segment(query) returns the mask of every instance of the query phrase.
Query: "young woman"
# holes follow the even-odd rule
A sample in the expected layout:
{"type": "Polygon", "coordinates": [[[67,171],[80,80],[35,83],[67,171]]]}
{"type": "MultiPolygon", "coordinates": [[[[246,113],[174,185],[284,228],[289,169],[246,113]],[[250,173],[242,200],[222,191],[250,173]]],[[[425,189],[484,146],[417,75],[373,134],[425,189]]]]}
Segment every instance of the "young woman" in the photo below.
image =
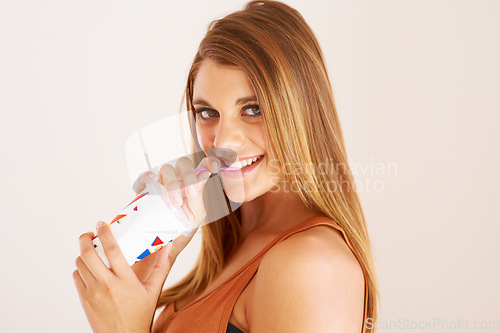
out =
{"type": "MultiPolygon", "coordinates": [[[[202,227],[202,250],[196,266],[182,281],[162,292],[162,286],[175,259],[192,237],[181,236],[166,247],[129,268],[106,223],[99,222],[98,235],[112,267],[108,270],[92,248],[92,232],[80,236],[81,256],[77,258],[74,278],[85,312],[94,331],[105,332],[315,332],[366,332],[366,320],[376,321],[378,292],[376,275],[363,214],[348,164],[343,138],[322,53],[313,32],[297,11],[278,1],[251,1],[244,9],[213,22],[201,43],[190,70],[186,90],[187,109],[193,113],[198,148],[208,154],[209,149],[226,149],[236,152],[238,162],[231,166],[241,168],[245,201],[234,213],[202,227]],[[155,310],[167,305],[153,324],[155,310]]],[[[193,163],[185,159],[174,166],[163,166],[158,175],[147,172],[139,177],[137,191],[142,191],[146,182],[158,180],[170,191],[172,200],[202,219],[205,213],[200,203],[205,199],[202,186],[195,186],[182,198],[176,198],[179,177],[186,184],[206,179],[208,172],[195,179],[193,163]]],[[[215,172],[228,161],[211,157],[208,164],[211,172],[215,172]]],[[[225,170],[220,176],[230,184],[231,178],[225,179],[225,170]]]]}

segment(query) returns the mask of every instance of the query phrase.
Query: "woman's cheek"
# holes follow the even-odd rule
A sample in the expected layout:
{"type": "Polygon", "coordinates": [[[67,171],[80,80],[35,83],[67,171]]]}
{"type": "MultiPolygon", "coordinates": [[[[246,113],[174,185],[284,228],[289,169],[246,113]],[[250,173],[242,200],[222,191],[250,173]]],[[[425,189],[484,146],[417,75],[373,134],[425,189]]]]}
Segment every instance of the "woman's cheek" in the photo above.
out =
{"type": "Polygon", "coordinates": [[[201,130],[197,127],[196,130],[197,141],[199,146],[205,151],[207,150],[207,143],[201,130]]]}

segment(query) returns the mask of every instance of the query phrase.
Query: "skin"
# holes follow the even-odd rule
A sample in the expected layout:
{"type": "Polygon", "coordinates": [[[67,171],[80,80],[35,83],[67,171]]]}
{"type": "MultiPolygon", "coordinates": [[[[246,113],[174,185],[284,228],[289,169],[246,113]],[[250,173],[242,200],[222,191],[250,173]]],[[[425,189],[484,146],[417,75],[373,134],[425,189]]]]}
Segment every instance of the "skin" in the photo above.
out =
{"type": "MultiPolygon", "coordinates": [[[[257,109],[248,107],[259,103],[255,100],[245,104],[235,105],[235,101],[243,97],[256,96],[251,84],[245,73],[232,67],[223,67],[210,60],[205,60],[201,66],[194,83],[193,98],[195,110],[204,110],[201,114],[197,112],[196,127],[199,144],[205,152],[210,148],[229,149],[235,151],[238,157],[264,155],[257,168],[243,178],[243,185],[245,192],[245,201],[240,207],[243,230],[246,235],[257,230],[277,231],[283,228],[283,212],[289,211],[291,217],[305,209],[304,205],[297,194],[290,191],[279,191],[278,185],[282,176],[278,174],[276,164],[270,161],[269,149],[262,116],[257,115],[257,109]],[[209,105],[196,102],[200,100],[207,101],[209,105]]],[[[223,183],[231,182],[222,173],[223,183]]]]}
{"type": "MultiPolygon", "coordinates": [[[[328,227],[316,227],[295,235],[273,247],[265,256],[254,279],[251,283],[243,305],[239,307],[241,316],[231,316],[239,327],[256,332],[360,332],[363,313],[364,289],[364,277],[359,263],[346,244],[341,234],[328,227]]],[[[193,101],[202,100],[210,104],[194,103],[195,109],[210,108],[201,114],[207,120],[197,119],[196,127],[200,145],[206,152],[208,148],[227,148],[236,151],[239,156],[266,155],[254,170],[244,178],[245,200],[240,209],[244,235],[254,243],[258,243],[268,235],[276,235],[317,214],[306,207],[296,192],[292,191],[281,182],[283,176],[276,173],[277,169],[269,158],[269,149],[262,116],[255,116],[255,109],[245,109],[245,105],[235,105],[235,101],[242,97],[255,96],[251,83],[245,72],[234,67],[221,66],[207,58],[201,66],[194,83],[193,101]]],[[[236,257],[244,258],[235,266],[240,267],[251,257],[260,251],[263,246],[257,248],[243,243],[236,257]],[[245,251],[252,254],[245,255],[245,251]]]]}
{"type": "MultiPolygon", "coordinates": [[[[317,226],[294,235],[272,247],[265,255],[256,274],[237,302],[229,321],[252,333],[271,332],[360,332],[363,317],[364,277],[359,263],[345,242],[340,232],[324,226],[317,226]]],[[[260,251],[277,235],[309,218],[320,215],[305,206],[298,195],[280,182],[281,175],[276,174],[277,169],[269,159],[269,147],[262,117],[258,115],[258,108],[247,106],[259,104],[255,101],[236,105],[238,99],[255,95],[251,82],[244,72],[234,67],[221,66],[210,60],[204,60],[194,83],[193,101],[200,101],[193,105],[196,110],[206,109],[201,113],[197,113],[196,129],[200,146],[207,152],[211,148],[226,148],[235,151],[239,157],[265,155],[259,165],[243,179],[245,200],[240,208],[243,233],[243,241],[217,279],[201,295],[176,302],[176,310],[213,290],[260,251]]],[[[192,237],[181,236],[173,242],[173,249],[169,256],[165,248],[147,257],[131,267],[127,266],[107,226],[97,229],[105,236],[101,239],[104,249],[113,248],[108,258],[118,262],[120,274],[109,271],[95,282],[89,276],[95,265],[102,272],[107,271],[91,253],[91,232],[81,236],[82,260],[77,258],[77,269],[74,273],[75,282],[86,314],[95,332],[114,331],[126,332],[132,326],[135,332],[149,332],[157,298],[173,262],[192,237]],[[137,304],[142,304],[145,310],[138,315],[134,314],[137,304]],[[113,280],[110,273],[117,275],[113,280]]],[[[182,176],[185,184],[193,184],[194,166],[185,161],[177,166],[161,168],[159,175],[144,173],[138,178],[136,192],[142,192],[146,182],[161,181],[172,195],[179,187],[174,177],[182,176]]],[[[200,184],[193,195],[184,197],[181,207],[192,216],[204,217],[198,195],[203,188],[200,184]]],[[[222,171],[223,185],[231,185],[231,180],[225,179],[222,171]]],[[[208,158],[207,166],[215,161],[220,168],[220,161],[208,158]]],[[[208,178],[209,171],[199,176],[208,178]]],[[[200,223],[194,217],[192,223],[200,223]]]]}

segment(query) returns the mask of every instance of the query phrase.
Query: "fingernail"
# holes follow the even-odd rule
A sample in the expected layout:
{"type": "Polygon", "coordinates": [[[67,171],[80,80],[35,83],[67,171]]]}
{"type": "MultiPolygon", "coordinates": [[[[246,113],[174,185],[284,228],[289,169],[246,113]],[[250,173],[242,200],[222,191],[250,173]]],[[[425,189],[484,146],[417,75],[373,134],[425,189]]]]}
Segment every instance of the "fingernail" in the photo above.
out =
{"type": "Polygon", "coordinates": [[[153,173],[150,173],[148,177],[152,179],[157,179],[158,177],[159,176],[153,173]]]}
{"type": "Polygon", "coordinates": [[[168,247],[167,252],[167,256],[169,256],[171,252],[173,246],[171,242],[169,242],[167,246],[168,247]]]}
{"type": "Polygon", "coordinates": [[[175,192],[173,196],[174,198],[175,203],[179,205],[180,206],[181,206],[183,202],[181,194],[179,192],[175,192]]]}
{"type": "Polygon", "coordinates": [[[212,162],[211,165],[211,171],[212,173],[216,173],[219,172],[219,168],[217,163],[216,162],[212,162]]]}
{"type": "Polygon", "coordinates": [[[187,192],[190,197],[192,197],[196,196],[197,192],[196,189],[194,185],[189,185],[187,188],[187,192]]]}
{"type": "Polygon", "coordinates": [[[102,221],[99,221],[96,226],[96,229],[98,229],[106,225],[106,223],[102,221]]]}

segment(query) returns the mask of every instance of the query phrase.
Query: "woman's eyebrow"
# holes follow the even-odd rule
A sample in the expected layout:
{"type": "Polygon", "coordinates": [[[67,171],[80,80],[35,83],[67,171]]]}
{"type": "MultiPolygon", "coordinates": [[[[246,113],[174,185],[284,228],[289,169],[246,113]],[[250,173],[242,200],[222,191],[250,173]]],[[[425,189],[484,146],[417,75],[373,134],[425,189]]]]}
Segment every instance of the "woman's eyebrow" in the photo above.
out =
{"type": "Polygon", "coordinates": [[[256,96],[250,96],[246,97],[243,97],[238,99],[235,104],[236,105],[244,104],[253,101],[257,101],[257,100],[256,96]]]}
{"type": "MultiPolygon", "coordinates": [[[[249,96],[247,97],[243,97],[236,100],[235,105],[238,105],[253,101],[257,101],[257,100],[256,96],[249,96]]],[[[197,99],[193,101],[193,106],[194,104],[205,105],[211,107],[211,106],[209,103],[202,99],[197,99]]]]}

